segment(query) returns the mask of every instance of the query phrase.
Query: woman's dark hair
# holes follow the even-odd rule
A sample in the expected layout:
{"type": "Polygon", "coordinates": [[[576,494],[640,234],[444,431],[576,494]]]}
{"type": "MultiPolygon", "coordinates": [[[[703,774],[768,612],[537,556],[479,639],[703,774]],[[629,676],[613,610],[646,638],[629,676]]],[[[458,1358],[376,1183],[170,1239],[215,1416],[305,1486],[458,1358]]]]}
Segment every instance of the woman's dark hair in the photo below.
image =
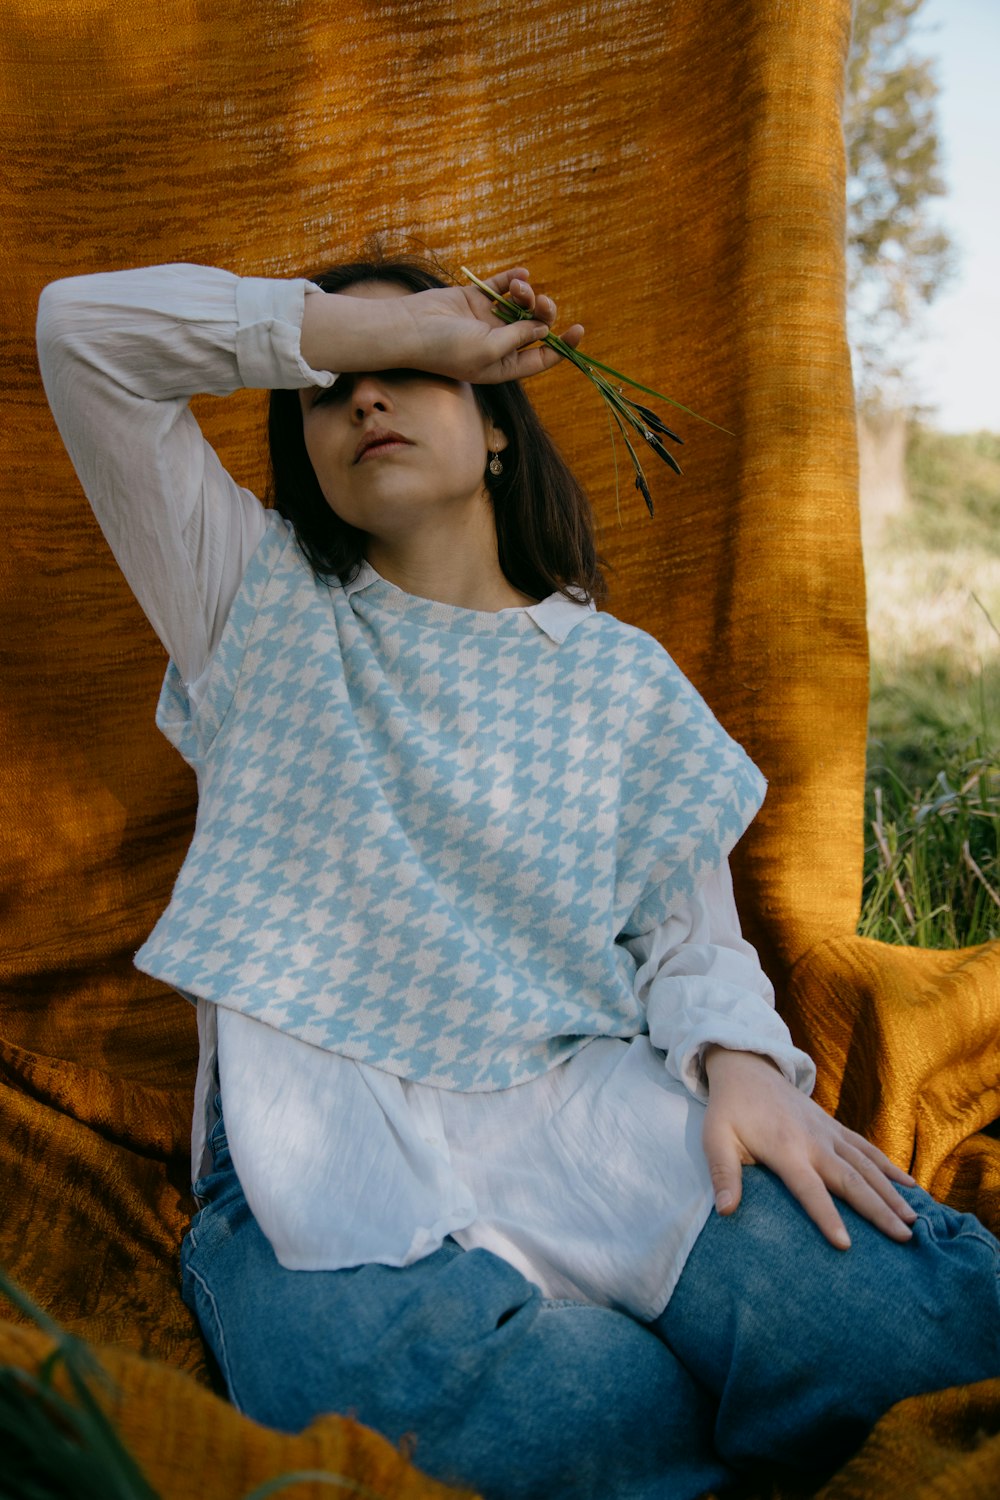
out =
{"type": "MultiPolygon", "coordinates": [[[[494,507],[500,567],[513,587],[537,600],[557,591],[577,600],[602,602],[607,590],[595,542],[593,518],[588,499],[543,426],[517,380],[499,384],[472,386],[480,411],[509,439],[502,455],[503,473],[496,477],[486,470],[485,479],[494,507]]],[[[270,393],[268,428],[270,467],[268,500],[293,526],[301,549],[317,576],[350,581],[363,561],[365,533],[342,520],[325,499],[306,450],[299,394],[297,390],[275,390],[270,393]]],[[[414,292],[448,285],[415,257],[384,258],[376,253],[369,258],[333,267],[309,278],[326,292],[337,292],[363,282],[390,282],[414,292]]]]}

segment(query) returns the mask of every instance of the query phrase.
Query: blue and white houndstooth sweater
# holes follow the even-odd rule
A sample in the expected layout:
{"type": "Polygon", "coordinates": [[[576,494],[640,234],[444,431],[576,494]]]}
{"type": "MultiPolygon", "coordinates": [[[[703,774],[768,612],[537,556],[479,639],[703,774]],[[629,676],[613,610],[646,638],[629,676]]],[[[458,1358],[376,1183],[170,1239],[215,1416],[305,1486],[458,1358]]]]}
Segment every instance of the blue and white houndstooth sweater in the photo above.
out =
{"type": "Polygon", "coordinates": [[[140,968],[189,994],[234,1008],[299,1038],[413,1081],[465,1092],[501,1089],[544,1073],[598,1036],[631,1037],[647,1029],[633,989],[634,961],[617,939],[661,923],[727,856],[761,804],[764,779],[654,639],[610,616],[575,606],[564,639],[553,639],[524,609],[481,613],[409,596],[367,569],[353,587],[316,581],[285,520],[273,513],[229,615],[200,706],[194,709],[176,668],[169,667],[157,715],[160,726],[198,773],[198,825],[168,907],[135,960],[140,968]]]}

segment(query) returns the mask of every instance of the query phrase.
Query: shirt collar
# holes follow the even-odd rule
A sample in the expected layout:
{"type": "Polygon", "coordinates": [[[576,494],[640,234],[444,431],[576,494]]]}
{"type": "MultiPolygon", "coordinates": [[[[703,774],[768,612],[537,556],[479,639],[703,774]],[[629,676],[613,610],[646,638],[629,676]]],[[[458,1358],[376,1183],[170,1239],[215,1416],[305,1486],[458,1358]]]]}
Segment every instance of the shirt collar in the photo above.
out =
{"type": "MultiPolygon", "coordinates": [[[[524,611],[542,631],[556,644],[562,644],[573,629],[595,609],[594,601],[586,602],[572,600],[560,593],[553,593],[536,604],[525,607],[524,611]]],[[[345,595],[348,597],[378,581],[385,581],[367,561],[363,560],[356,575],[343,586],[345,595]]]]}
{"type": "Polygon", "coordinates": [[[594,601],[585,602],[572,600],[560,593],[553,593],[535,605],[527,607],[526,612],[543,631],[557,644],[562,644],[573,629],[577,625],[596,609],[594,601]]]}

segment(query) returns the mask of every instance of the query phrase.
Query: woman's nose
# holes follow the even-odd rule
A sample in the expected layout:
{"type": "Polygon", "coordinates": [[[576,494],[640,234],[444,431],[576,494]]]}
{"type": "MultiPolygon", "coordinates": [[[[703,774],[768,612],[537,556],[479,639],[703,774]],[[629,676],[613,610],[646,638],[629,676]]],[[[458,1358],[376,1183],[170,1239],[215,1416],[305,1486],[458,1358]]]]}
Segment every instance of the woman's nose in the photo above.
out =
{"type": "Polygon", "coordinates": [[[391,398],[387,385],[375,374],[360,374],[355,379],[351,395],[352,413],[356,421],[362,421],[374,411],[386,412],[391,410],[391,398]]]}

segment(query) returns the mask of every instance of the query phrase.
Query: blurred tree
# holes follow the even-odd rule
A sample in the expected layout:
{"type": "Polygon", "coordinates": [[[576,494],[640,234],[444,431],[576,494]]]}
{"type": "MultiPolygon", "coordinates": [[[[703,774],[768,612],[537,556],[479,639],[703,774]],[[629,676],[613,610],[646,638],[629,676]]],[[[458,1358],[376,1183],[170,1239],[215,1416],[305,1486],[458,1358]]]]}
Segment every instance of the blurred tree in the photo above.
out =
{"type": "Polygon", "coordinates": [[[938,89],[933,58],[918,55],[911,49],[912,26],[925,0],[855,0],[852,40],[847,69],[844,123],[848,168],[847,237],[848,319],[858,400],[862,411],[898,410],[914,403],[907,381],[907,345],[918,330],[921,309],[932,300],[953,269],[952,248],[946,232],[930,213],[931,202],[948,191],[941,175],[941,153],[936,112],[938,89]]]}

